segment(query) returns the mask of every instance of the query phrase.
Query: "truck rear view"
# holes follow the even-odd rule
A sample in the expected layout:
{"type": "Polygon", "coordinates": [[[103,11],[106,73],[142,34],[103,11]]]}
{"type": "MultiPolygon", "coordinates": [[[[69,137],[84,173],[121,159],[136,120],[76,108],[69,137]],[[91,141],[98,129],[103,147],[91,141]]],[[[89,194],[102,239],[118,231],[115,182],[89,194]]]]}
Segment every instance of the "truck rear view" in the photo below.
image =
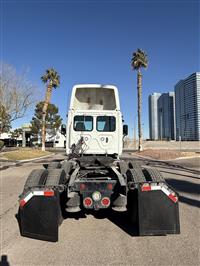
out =
{"type": "Polygon", "coordinates": [[[166,182],[160,172],[153,168],[142,166],[133,160],[127,161],[121,160],[123,136],[127,134],[127,126],[123,127],[117,87],[109,85],[86,84],[82,85],[77,85],[73,87],[68,116],[68,123],[65,131],[63,126],[63,134],[66,134],[66,159],[59,162],[53,162],[45,166],[46,169],[37,170],[33,170],[27,179],[22,193],[20,196],[20,204],[19,211],[21,235],[51,241],[58,241],[58,227],[62,221],[70,213],[75,213],[86,210],[97,211],[101,209],[113,210],[119,212],[123,215],[128,212],[133,227],[137,228],[139,235],[158,235],[180,233],[178,203],[178,195],[166,182]]]}

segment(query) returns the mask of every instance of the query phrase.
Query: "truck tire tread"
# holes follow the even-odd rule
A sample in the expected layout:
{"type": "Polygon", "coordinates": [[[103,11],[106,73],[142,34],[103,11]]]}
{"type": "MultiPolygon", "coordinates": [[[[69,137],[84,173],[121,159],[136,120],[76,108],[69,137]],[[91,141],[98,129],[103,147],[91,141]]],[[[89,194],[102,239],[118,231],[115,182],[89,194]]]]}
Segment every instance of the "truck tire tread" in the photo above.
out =
{"type": "Polygon", "coordinates": [[[120,172],[123,176],[125,173],[125,176],[129,168],[127,163],[124,161],[120,161],[118,164],[120,171],[120,172]]]}
{"type": "Polygon", "coordinates": [[[48,174],[45,185],[47,187],[55,187],[59,185],[64,185],[66,183],[65,172],[64,173],[63,169],[49,169],[48,172],[48,174]]]}
{"type": "Polygon", "coordinates": [[[24,186],[24,191],[25,191],[33,187],[44,185],[44,184],[46,180],[47,174],[48,174],[46,169],[34,169],[30,174],[27,179],[24,186]]]}
{"type": "Polygon", "coordinates": [[[127,173],[127,174],[129,178],[129,180],[136,182],[134,183],[139,183],[146,182],[146,180],[145,176],[142,171],[142,169],[132,168],[133,169],[129,169],[127,173]]]}
{"type": "Polygon", "coordinates": [[[146,177],[148,180],[149,178],[152,179],[148,181],[159,182],[165,182],[165,180],[163,176],[157,169],[148,167],[149,168],[144,168],[144,170],[143,170],[146,177]]]}
{"type": "Polygon", "coordinates": [[[47,169],[57,169],[61,168],[61,166],[60,162],[52,162],[48,165],[47,169]]]}

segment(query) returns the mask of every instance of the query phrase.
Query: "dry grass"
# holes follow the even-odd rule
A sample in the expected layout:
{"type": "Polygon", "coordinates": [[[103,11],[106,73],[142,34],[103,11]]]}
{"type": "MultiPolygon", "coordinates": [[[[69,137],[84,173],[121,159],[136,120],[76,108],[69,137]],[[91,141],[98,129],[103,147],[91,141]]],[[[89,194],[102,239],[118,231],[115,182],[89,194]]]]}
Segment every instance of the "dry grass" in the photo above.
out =
{"type": "Polygon", "coordinates": [[[8,152],[3,153],[0,157],[3,159],[14,160],[21,160],[32,159],[40,157],[51,154],[50,152],[38,150],[39,149],[24,148],[22,148],[20,149],[8,152]]]}
{"type": "Polygon", "coordinates": [[[181,157],[185,157],[200,156],[197,153],[193,152],[181,152],[172,150],[160,149],[156,150],[152,149],[148,149],[141,152],[137,152],[138,155],[140,155],[153,158],[154,159],[165,160],[169,160],[176,159],[181,157]]]}

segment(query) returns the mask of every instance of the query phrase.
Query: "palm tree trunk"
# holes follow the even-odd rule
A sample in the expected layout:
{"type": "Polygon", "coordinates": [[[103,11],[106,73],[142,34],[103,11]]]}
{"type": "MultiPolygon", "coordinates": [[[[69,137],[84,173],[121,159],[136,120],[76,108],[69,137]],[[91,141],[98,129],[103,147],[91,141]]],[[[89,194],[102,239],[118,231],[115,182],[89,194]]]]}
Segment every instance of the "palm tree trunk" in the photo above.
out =
{"type": "Polygon", "coordinates": [[[138,147],[138,151],[142,151],[143,150],[142,145],[142,130],[141,121],[142,105],[142,75],[140,69],[138,70],[137,81],[137,90],[138,98],[137,96],[138,102],[138,141],[139,139],[138,147]]]}
{"type": "Polygon", "coordinates": [[[45,147],[46,133],[46,119],[47,109],[50,102],[52,90],[52,86],[53,85],[49,84],[46,91],[45,99],[43,108],[42,113],[42,151],[45,151],[45,147]]]}

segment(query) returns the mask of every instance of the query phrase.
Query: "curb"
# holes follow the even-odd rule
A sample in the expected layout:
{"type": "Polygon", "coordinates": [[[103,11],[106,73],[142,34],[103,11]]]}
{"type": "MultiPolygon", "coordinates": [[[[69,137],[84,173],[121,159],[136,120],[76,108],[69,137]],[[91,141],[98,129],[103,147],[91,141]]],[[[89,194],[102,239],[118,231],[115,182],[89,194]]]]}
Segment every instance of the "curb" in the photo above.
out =
{"type": "Polygon", "coordinates": [[[16,163],[21,163],[34,161],[45,158],[50,157],[50,156],[55,155],[55,153],[51,153],[51,154],[39,157],[31,159],[21,160],[16,161],[16,163]]]}
{"type": "Polygon", "coordinates": [[[55,153],[53,153],[48,155],[47,155],[31,159],[24,160],[20,160],[16,161],[11,164],[4,166],[0,167],[0,170],[4,170],[10,167],[12,167],[22,163],[30,162],[39,160],[45,158],[55,155],[55,153]]]}

